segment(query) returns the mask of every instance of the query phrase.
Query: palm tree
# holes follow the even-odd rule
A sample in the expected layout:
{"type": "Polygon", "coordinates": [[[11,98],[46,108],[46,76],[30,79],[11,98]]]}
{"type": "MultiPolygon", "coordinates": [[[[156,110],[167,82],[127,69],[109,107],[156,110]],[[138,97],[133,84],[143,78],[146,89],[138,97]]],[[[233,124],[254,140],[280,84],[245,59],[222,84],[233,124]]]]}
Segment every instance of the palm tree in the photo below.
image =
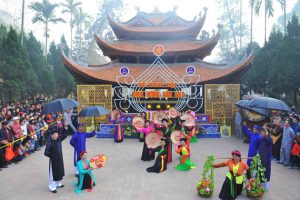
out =
{"type": "Polygon", "coordinates": [[[286,26],[287,28],[286,23],[286,9],[287,1],[285,0],[277,0],[281,5],[282,9],[284,12],[284,23],[283,25],[284,31],[285,36],[287,31],[286,26]]]}
{"type": "Polygon", "coordinates": [[[232,17],[231,9],[229,5],[230,5],[230,2],[228,0],[224,0],[226,1],[223,3],[225,3],[226,11],[227,12],[230,23],[230,28],[232,32],[233,36],[235,51],[235,53],[238,53],[238,48],[237,44],[236,33],[234,27],[234,21],[232,17]]]}
{"type": "Polygon", "coordinates": [[[251,30],[250,37],[250,44],[252,44],[253,40],[253,13],[255,2],[257,0],[250,0],[249,4],[251,8],[251,25],[250,32],[251,30]]]}
{"type": "Polygon", "coordinates": [[[82,45],[82,26],[86,27],[84,28],[86,29],[90,27],[91,23],[92,17],[86,13],[85,14],[82,10],[82,8],[78,8],[80,9],[76,10],[74,17],[74,22],[76,26],[79,31],[80,35],[80,49],[82,45]]]}
{"type": "Polygon", "coordinates": [[[45,25],[45,33],[44,33],[46,40],[46,48],[45,52],[47,56],[48,47],[47,45],[49,34],[48,35],[49,29],[49,24],[52,23],[56,24],[57,22],[61,22],[65,23],[65,21],[61,18],[57,18],[54,12],[55,12],[55,8],[56,8],[60,5],[56,4],[52,4],[47,0],[43,0],[43,2],[42,3],[36,2],[31,3],[29,6],[29,8],[33,10],[35,13],[35,15],[32,20],[33,23],[41,23],[45,25]]]}
{"type": "Polygon", "coordinates": [[[25,0],[23,0],[22,3],[22,14],[21,29],[21,42],[23,46],[24,34],[24,14],[25,0]]]}
{"type": "Polygon", "coordinates": [[[240,50],[240,54],[241,53],[242,47],[242,16],[243,12],[242,5],[242,0],[240,0],[239,4],[240,2],[240,48],[239,46],[240,50]]]}
{"type": "Polygon", "coordinates": [[[72,44],[73,34],[72,30],[73,32],[73,27],[74,23],[73,16],[74,15],[76,11],[76,7],[82,4],[82,2],[75,2],[75,0],[64,0],[67,2],[65,3],[61,3],[61,6],[65,8],[62,12],[63,13],[70,13],[70,25],[71,35],[70,48],[72,52],[72,44]]]}
{"type": "Polygon", "coordinates": [[[264,6],[265,10],[264,15],[265,18],[264,23],[265,27],[264,40],[266,43],[267,25],[267,16],[269,17],[273,17],[274,10],[273,7],[273,0],[254,0],[254,5],[256,14],[259,15],[260,9],[263,2],[264,2],[264,6]]]}

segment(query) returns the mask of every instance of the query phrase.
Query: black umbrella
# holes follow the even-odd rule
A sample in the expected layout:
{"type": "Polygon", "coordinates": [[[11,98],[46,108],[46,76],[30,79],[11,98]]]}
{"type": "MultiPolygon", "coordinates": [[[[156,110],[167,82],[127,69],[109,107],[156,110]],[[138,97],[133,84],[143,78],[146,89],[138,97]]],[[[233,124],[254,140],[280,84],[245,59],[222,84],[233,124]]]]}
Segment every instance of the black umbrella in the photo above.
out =
{"type": "Polygon", "coordinates": [[[78,102],[72,99],[66,98],[60,98],[62,99],[57,99],[46,104],[43,109],[42,112],[42,114],[47,114],[51,113],[60,112],[71,109],[78,106],[79,104],[78,102]]]}
{"type": "Polygon", "coordinates": [[[78,116],[81,117],[90,117],[94,116],[95,117],[107,114],[111,114],[110,113],[105,107],[101,106],[90,106],[88,107],[87,107],[81,110],[78,116]]]}
{"type": "Polygon", "coordinates": [[[264,108],[258,108],[246,106],[249,101],[250,100],[240,100],[236,103],[235,104],[235,105],[242,109],[248,110],[256,113],[260,115],[268,117],[270,114],[269,110],[264,108]]]}
{"type": "Polygon", "coordinates": [[[250,100],[246,102],[244,106],[252,108],[261,108],[270,110],[274,110],[285,111],[290,112],[291,111],[287,104],[280,100],[268,97],[258,97],[256,98],[250,99],[250,100]]]}

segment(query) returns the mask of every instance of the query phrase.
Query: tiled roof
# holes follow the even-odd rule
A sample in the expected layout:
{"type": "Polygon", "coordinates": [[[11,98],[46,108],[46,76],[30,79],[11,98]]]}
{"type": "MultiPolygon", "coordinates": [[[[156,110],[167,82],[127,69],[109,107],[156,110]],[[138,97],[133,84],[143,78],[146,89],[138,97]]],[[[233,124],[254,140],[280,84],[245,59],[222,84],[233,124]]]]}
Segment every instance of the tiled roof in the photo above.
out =
{"type": "MultiPolygon", "coordinates": [[[[101,84],[102,83],[116,83],[116,76],[120,76],[120,69],[124,64],[128,67],[130,71],[130,75],[136,78],[142,74],[146,70],[149,65],[143,64],[129,64],[114,62],[108,63],[108,65],[103,65],[99,67],[83,67],[73,62],[63,54],[62,56],[64,61],[65,67],[74,75],[78,82],[85,83],[101,84]]],[[[196,70],[196,75],[200,75],[200,83],[218,82],[227,81],[232,81],[248,68],[251,64],[254,58],[252,55],[250,55],[236,65],[230,66],[225,66],[221,67],[218,65],[201,62],[190,63],[180,64],[181,63],[167,65],[173,71],[181,78],[186,74],[186,68],[189,64],[195,66],[196,70]]],[[[124,85],[126,83],[123,81],[124,85]]]]}
{"type": "Polygon", "coordinates": [[[95,35],[95,39],[98,45],[105,55],[110,57],[110,56],[114,57],[122,55],[129,56],[137,55],[142,56],[149,56],[153,55],[153,47],[158,44],[164,45],[165,52],[163,56],[168,56],[189,55],[193,55],[201,59],[210,54],[213,49],[217,43],[220,36],[218,32],[217,34],[210,38],[202,41],[198,40],[179,40],[175,41],[173,40],[151,41],[142,41],[128,40],[112,42],[108,42],[100,38],[99,36],[95,35]]]}
{"type": "Polygon", "coordinates": [[[206,16],[206,15],[200,18],[196,21],[185,24],[187,25],[155,26],[133,26],[116,23],[108,14],[107,17],[109,23],[117,38],[122,39],[126,38],[127,39],[169,39],[176,38],[174,39],[181,38],[191,38],[195,39],[199,33],[204,24],[206,16]]]}
{"type": "MultiPolygon", "coordinates": [[[[176,12],[172,11],[171,11],[164,13],[156,12],[148,13],[141,11],[139,11],[136,16],[135,16],[126,22],[122,23],[129,26],[137,26],[135,25],[142,26],[144,25],[149,26],[159,26],[164,25],[170,21],[177,21],[181,24],[179,25],[185,25],[190,23],[193,21],[189,21],[182,18],[177,15],[176,12]]],[[[206,9],[205,12],[206,14],[206,9]]]]}

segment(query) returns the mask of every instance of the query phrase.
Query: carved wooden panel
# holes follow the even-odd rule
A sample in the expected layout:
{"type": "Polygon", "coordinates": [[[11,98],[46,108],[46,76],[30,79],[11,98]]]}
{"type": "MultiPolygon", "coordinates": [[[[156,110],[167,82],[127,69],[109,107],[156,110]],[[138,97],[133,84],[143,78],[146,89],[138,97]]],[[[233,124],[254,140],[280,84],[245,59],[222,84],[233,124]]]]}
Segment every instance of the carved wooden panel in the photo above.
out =
{"type": "MultiPolygon", "coordinates": [[[[78,112],[79,113],[82,108],[89,106],[97,105],[106,107],[110,112],[112,109],[112,85],[77,85],[77,99],[79,103],[78,112]]],[[[93,123],[92,118],[93,117],[83,117],[79,119],[79,122],[85,124],[83,125],[88,125],[93,123]]],[[[100,122],[103,123],[105,122],[105,116],[101,116],[103,117],[96,117],[94,122],[98,125],[100,122]]]]}
{"type": "Polygon", "coordinates": [[[235,113],[237,109],[238,108],[234,105],[239,99],[240,101],[240,85],[238,84],[206,84],[205,87],[205,113],[210,115],[212,119],[212,123],[216,123],[220,125],[222,125],[226,123],[226,125],[231,126],[232,130],[232,134],[233,133],[235,132],[233,130],[235,126],[234,121],[235,113]]]}

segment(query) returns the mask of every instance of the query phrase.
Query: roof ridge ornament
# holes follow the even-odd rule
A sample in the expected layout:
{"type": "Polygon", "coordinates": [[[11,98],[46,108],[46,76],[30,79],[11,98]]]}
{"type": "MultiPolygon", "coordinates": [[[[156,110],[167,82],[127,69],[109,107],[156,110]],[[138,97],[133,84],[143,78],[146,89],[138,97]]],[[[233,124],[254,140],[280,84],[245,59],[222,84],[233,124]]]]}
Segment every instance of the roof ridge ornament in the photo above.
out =
{"type": "Polygon", "coordinates": [[[176,13],[178,9],[178,5],[177,5],[173,7],[173,11],[176,15],[176,13]]]}
{"type": "Polygon", "coordinates": [[[140,13],[140,7],[139,6],[135,6],[135,10],[136,10],[138,16],[140,13]]]}

